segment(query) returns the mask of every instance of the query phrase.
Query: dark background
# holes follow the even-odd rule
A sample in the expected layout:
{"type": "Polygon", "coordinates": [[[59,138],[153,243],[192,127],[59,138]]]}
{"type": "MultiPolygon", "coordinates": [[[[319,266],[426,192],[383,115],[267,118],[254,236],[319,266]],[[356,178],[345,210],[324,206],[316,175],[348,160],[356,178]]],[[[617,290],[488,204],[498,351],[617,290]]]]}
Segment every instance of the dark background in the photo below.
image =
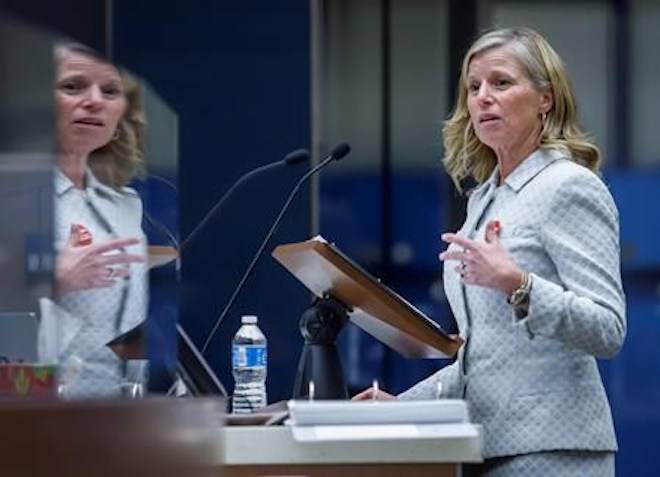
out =
{"type": "MultiPolygon", "coordinates": [[[[179,194],[150,183],[144,188],[146,208],[185,237],[208,209],[243,171],[280,158],[292,149],[310,146],[310,4],[307,0],[194,2],[114,0],[111,21],[107,21],[105,2],[82,0],[50,2],[0,0],[0,7],[31,22],[63,32],[104,51],[110,43],[113,58],[144,77],[179,117],[179,170],[149,169],[176,182],[179,194]]],[[[658,204],[660,200],[660,160],[638,168],[631,153],[631,69],[631,10],[640,4],[653,6],[653,0],[582,1],[612,10],[610,39],[616,47],[609,58],[614,69],[611,124],[608,136],[610,155],[604,175],[620,210],[624,285],[627,294],[629,331],[625,347],[615,360],[599,362],[613,411],[621,450],[617,455],[618,475],[656,475],[648,459],[660,451],[657,434],[660,429],[660,361],[657,354],[660,341],[660,261],[658,204]]],[[[436,236],[460,223],[462,208],[441,169],[396,171],[396,157],[387,141],[390,110],[386,105],[373,120],[384,122],[382,155],[375,156],[375,168],[323,175],[319,196],[320,230],[349,254],[446,327],[453,325],[443,302],[429,298],[429,284],[439,277],[435,255],[440,247],[436,236]],[[419,253],[409,266],[396,265],[389,247],[404,239],[419,253]]],[[[238,191],[208,230],[184,252],[180,283],[172,267],[160,271],[154,278],[152,310],[168,309],[170,325],[173,312],[200,346],[297,177],[306,169],[272,171],[238,191]]],[[[230,371],[230,341],[243,313],[256,313],[269,340],[269,401],[289,398],[301,344],[297,329],[298,316],[310,302],[305,290],[266,254],[206,356],[230,391],[233,387],[230,371]]],[[[383,386],[398,392],[444,363],[402,360],[358,333],[348,332],[342,339],[341,348],[351,389],[356,390],[380,377],[383,386]]],[[[451,1],[447,13],[449,98],[453,93],[458,62],[477,29],[478,4],[487,2],[451,1]]],[[[289,212],[272,244],[307,239],[311,232],[310,190],[304,189],[289,212]]],[[[384,6],[384,12],[396,1],[368,2],[384,6]]],[[[383,72],[388,69],[388,59],[383,57],[383,72]]],[[[353,157],[366,154],[357,147],[353,157]]],[[[377,21],[388,25],[387,15],[377,21]]]]}

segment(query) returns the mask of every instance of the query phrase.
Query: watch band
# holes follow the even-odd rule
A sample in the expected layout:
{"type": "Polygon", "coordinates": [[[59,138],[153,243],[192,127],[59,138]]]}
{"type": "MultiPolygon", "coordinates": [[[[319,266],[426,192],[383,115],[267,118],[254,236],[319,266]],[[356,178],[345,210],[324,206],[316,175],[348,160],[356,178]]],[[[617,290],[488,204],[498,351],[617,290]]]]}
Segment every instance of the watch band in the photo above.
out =
{"type": "Polygon", "coordinates": [[[531,290],[532,284],[532,280],[531,275],[528,271],[523,271],[520,286],[515,290],[512,293],[507,299],[507,303],[514,306],[518,306],[528,299],[531,290]]]}

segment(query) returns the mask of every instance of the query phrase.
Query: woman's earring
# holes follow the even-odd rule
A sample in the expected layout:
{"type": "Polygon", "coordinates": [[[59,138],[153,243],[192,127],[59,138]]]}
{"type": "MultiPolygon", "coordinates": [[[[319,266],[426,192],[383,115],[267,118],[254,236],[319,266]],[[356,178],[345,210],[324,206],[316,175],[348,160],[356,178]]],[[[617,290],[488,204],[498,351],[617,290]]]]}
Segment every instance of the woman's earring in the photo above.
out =
{"type": "Polygon", "coordinates": [[[116,128],[112,137],[112,140],[118,140],[120,136],[120,132],[118,127],[117,130],[116,128]]]}
{"type": "Polygon", "coordinates": [[[544,112],[541,114],[543,127],[545,128],[546,124],[547,114],[547,112],[544,112]]]}

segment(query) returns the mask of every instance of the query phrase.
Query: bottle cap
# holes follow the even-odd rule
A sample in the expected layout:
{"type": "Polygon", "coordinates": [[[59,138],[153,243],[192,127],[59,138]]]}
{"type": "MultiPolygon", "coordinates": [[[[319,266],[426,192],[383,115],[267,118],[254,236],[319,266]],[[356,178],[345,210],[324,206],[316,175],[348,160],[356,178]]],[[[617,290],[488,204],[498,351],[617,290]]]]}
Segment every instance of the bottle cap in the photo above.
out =
{"type": "Polygon", "coordinates": [[[253,315],[244,315],[243,317],[242,315],[241,323],[244,324],[255,324],[259,321],[258,320],[257,316],[253,315]]]}

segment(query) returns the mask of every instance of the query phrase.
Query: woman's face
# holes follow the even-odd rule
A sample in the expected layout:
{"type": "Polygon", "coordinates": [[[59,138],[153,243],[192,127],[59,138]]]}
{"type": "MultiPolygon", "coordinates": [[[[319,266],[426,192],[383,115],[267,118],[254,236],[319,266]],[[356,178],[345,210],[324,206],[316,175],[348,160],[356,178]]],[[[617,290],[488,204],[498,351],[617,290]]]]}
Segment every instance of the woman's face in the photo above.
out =
{"type": "Polygon", "coordinates": [[[541,114],[548,111],[553,102],[550,91],[541,92],[536,89],[520,64],[508,48],[504,46],[485,51],[474,57],[468,66],[467,91],[467,104],[472,123],[478,139],[496,152],[502,149],[513,149],[537,142],[541,126],[541,114]]]}
{"type": "Polygon", "coordinates": [[[126,99],[123,88],[123,83],[118,71],[114,66],[84,54],[72,52],[67,52],[60,56],[57,66],[55,96],[57,137],[60,152],[86,155],[110,142],[126,109],[126,99]]]}

